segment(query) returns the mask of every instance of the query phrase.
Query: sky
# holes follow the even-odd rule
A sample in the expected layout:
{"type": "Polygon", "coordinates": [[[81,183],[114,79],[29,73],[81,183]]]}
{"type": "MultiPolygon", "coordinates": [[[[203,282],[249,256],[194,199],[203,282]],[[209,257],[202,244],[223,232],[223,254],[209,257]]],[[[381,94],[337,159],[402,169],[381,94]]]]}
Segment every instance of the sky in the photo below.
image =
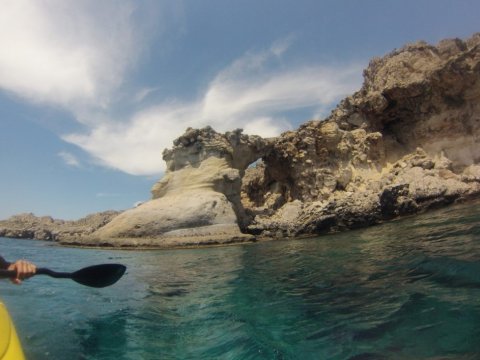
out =
{"type": "Polygon", "coordinates": [[[466,38],[479,31],[480,2],[476,0],[215,0],[101,0],[0,0],[0,220],[25,211],[65,219],[76,219],[98,211],[127,209],[150,198],[150,189],[163,175],[166,168],[161,155],[187,127],[199,128],[209,125],[221,132],[242,128],[245,133],[270,137],[295,128],[307,120],[325,118],[341,99],[359,89],[362,83],[362,71],[373,56],[382,56],[408,43],[423,40],[433,44],[444,38],[466,38]]]}

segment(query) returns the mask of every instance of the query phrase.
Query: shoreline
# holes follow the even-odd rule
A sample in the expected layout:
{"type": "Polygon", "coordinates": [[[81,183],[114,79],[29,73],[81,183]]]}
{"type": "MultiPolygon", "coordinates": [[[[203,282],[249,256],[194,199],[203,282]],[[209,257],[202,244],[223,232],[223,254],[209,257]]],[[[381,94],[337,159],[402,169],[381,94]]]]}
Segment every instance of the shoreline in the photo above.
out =
{"type": "MultiPolygon", "coordinates": [[[[199,241],[195,243],[191,242],[183,244],[178,244],[150,245],[123,245],[119,246],[102,244],[97,245],[91,244],[83,244],[77,241],[67,242],[63,242],[30,238],[20,238],[1,236],[7,239],[16,240],[24,240],[43,241],[53,247],[58,247],[82,249],[124,251],[155,251],[203,249],[215,247],[225,247],[241,245],[250,245],[275,241],[291,241],[313,239],[325,236],[362,230],[392,222],[401,221],[408,219],[413,219],[420,216],[448,209],[452,207],[471,204],[473,206],[480,202],[480,196],[476,195],[468,198],[459,199],[452,203],[445,206],[438,206],[434,208],[426,209],[415,214],[409,214],[397,217],[366,226],[338,231],[327,232],[320,234],[304,234],[293,237],[289,237],[253,236],[242,241],[199,241]]],[[[132,238],[122,240],[129,240],[137,242],[148,240],[155,243],[155,238],[142,238],[140,239],[132,238]]]]}

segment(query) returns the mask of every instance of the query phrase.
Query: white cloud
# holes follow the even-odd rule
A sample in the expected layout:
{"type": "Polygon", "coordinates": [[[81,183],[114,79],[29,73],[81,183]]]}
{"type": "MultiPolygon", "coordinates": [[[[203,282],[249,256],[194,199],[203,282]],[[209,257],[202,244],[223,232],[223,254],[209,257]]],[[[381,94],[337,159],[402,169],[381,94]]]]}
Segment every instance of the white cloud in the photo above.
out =
{"type": "MultiPolygon", "coordinates": [[[[308,65],[288,67],[282,62],[295,37],[290,37],[275,42],[270,48],[260,52],[248,52],[216,75],[197,99],[186,102],[181,100],[166,102],[140,110],[131,107],[140,106],[146,100],[151,103],[159,87],[148,87],[136,92],[127,86],[122,87],[129,74],[128,70],[136,64],[150,38],[165,30],[172,18],[181,17],[181,6],[155,1],[75,0],[3,0],[0,15],[0,88],[33,102],[61,106],[70,111],[77,121],[84,124],[87,132],[63,135],[63,139],[82,148],[101,164],[132,174],[143,175],[159,174],[165,167],[162,157],[163,149],[171,146],[174,139],[183,133],[187,127],[201,127],[209,125],[220,132],[244,127],[246,133],[270,137],[293,127],[286,119],[285,112],[315,108],[315,112],[322,112],[343,96],[350,93],[361,84],[361,68],[355,65],[335,66],[308,65]],[[117,114],[129,111],[133,114],[120,119],[117,114]],[[115,104],[123,110],[114,109],[115,104]]],[[[70,166],[80,166],[78,160],[71,154],[63,152],[58,155],[70,166]]]]}
{"type": "Polygon", "coordinates": [[[136,92],[136,93],[133,97],[135,103],[140,103],[150,96],[150,95],[154,93],[160,89],[160,87],[145,87],[147,88],[143,88],[136,92]]]}
{"type": "Polygon", "coordinates": [[[108,122],[96,126],[87,134],[72,134],[64,136],[64,140],[75,144],[94,156],[103,165],[118,169],[131,174],[140,175],[159,174],[165,167],[162,157],[163,148],[169,147],[174,139],[183,133],[186,127],[198,125],[195,121],[195,111],[190,105],[174,104],[166,104],[161,106],[151,108],[136,114],[126,123],[108,122]]]}
{"type": "Polygon", "coordinates": [[[248,53],[216,76],[198,99],[186,103],[176,102],[164,103],[138,112],[125,122],[121,123],[110,121],[95,125],[88,134],[71,134],[64,136],[64,140],[77,145],[95,157],[104,165],[135,175],[147,175],[158,174],[165,170],[165,164],[161,155],[164,149],[172,146],[172,141],[183,133],[187,127],[201,127],[209,125],[218,131],[225,131],[243,127],[245,133],[270,137],[292,128],[292,124],[287,121],[282,113],[299,109],[312,108],[312,112],[333,106],[336,101],[357,89],[361,82],[361,67],[355,64],[346,66],[304,66],[285,69],[271,64],[287,49],[288,45],[277,43],[270,49],[261,53],[248,53]]]}
{"type": "Polygon", "coordinates": [[[0,20],[0,88],[14,93],[31,101],[66,106],[71,110],[76,106],[105,106],[108,102],[111,91],[122,82],[126,68],[134,62],[141,47],[133,16],[135,8],[133,1],[116,2],[112,0],[98,1],[91,0],[77,1],[49,0],[40,1],[32,0],[6,0],[1,3],[0,20]]]}
{"type": "Polygon", "coordinates": [[[271,74],[256,74],[248,76],[245,69],[230,73],[226,77],[223,73],[215,79],[208,90],[203,103],[203,111],[206,116],[216,118],[221,116],[227,118],[241,115],[246,116],[257,113],[278,113],[283,111],[313,106],[327,106],[342,96],[348,94],[358,87],[358,74],[362,72],[360,67],[352,66],[345,68],[338,68],[319,66],[312,66],[293,69],[271,74]]]}
{"type": "Polygon", "coordinates": [[[291,35],[287,37],[279,40],[273,43],[273,44],[269,49],[272,54],[278,57],[279,57],[285,53],[290,47],[294,41],[294,37],[295,36],[291,35]]]}
{"type": "Polygon", "coordinates": [[[282,131],[288,130],[292,128],[291,124],[286,119],[265,117],[260,117],[251,120],[243,126],[244,133],[254,135],[260,135],[264,137],[271,137],[278,136],[282,131]]]}
{"type": "Polygon", "coordinates": [[[64,151],[57,153],[57,155],[68,165],[74,167],[81,167],[81,165],[78,159],[72,154],[68,152],[64,151]]]}

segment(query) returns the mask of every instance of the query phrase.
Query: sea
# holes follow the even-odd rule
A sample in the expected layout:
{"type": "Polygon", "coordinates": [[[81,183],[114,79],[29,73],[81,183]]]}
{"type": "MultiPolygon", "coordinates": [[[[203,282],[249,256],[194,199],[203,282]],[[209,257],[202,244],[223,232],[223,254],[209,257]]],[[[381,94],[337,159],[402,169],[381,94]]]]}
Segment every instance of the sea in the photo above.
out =
{"type": "Polygon", "coordinates": [[[8,260],[26,258],[43,267],[59,271],[75,271],[89,265],[120,262],[128,267],[126,274],[114,285],[100,289],[83,286],[71,280],[36,276],[17,286],[6,280],[0,280],[0,295],[14,320],[27,358],[32,360],[119,359],[336,359],[363,360],[392,359],[480,359],[480,201],[473,201],[359,230],[307,239],[280,240],[233,246],[161,251],[124,251],[70,248],[57,246],[49,242],[0,238],[0,253],[8,260]]]}

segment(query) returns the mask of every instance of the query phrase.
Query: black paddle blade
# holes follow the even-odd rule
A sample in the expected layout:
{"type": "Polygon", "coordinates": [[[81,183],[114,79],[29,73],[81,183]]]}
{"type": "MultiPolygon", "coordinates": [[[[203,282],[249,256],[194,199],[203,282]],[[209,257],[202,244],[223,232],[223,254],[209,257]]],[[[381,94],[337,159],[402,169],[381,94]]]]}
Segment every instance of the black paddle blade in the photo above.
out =
{"type": "Polygon", "coordinates": [[[77,271],[71,274],[71,279],[83,285],[99,288],[109,286],[115,283],[122,277],[126,270],[126,266],[119,264],[104,264],[100,265],[96,265],[84,268],[77,271]]]}

